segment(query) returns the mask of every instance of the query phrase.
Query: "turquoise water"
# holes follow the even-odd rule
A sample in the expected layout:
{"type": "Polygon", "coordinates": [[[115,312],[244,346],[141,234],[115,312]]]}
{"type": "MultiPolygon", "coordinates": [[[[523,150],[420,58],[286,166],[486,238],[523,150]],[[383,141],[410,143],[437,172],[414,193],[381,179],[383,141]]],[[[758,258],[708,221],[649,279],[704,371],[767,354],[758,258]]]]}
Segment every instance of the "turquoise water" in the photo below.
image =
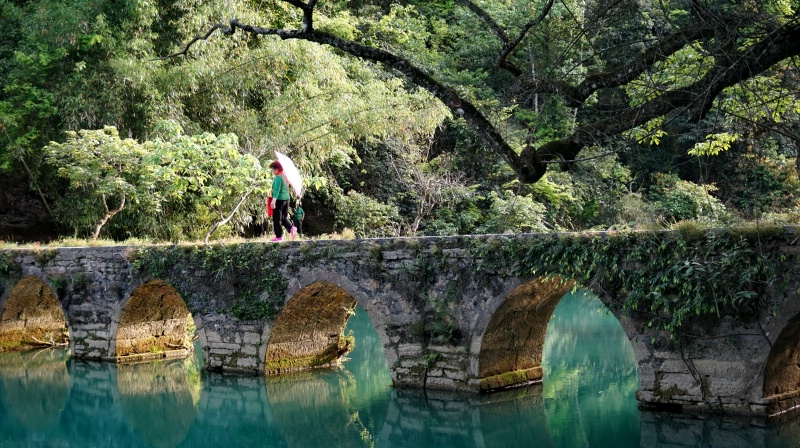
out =
{"type": "Polygon", "coordinates": [[[545,346],[544,384],[491,395],[467,395],[392,389],[387,364],[376,333],[363,311],[359,310],[348,325],[356,334],[357,344],[344,368],[271,378],[201,373],[197,358],[122,366],[71,360],[64,350],[0,354],[0,447],[443,447],[677,447],[800,447],[800,419],[794,419],[764,426],[762,422],[691,418],[678,415],[639,411],[634,395],[639,381],[631,347],[616,319],[604,312],[598,299],[578,293],[562,299],[549,325],[545,346]]]}

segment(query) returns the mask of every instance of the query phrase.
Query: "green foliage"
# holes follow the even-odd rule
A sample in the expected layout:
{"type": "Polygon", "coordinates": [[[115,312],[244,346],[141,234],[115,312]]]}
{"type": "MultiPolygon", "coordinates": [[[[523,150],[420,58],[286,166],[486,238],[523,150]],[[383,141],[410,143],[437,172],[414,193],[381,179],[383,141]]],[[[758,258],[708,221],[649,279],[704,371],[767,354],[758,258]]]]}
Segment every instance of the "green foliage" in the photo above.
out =
{"type": "Polygon", "coordinates": [[[547,230],[543,222],[545,208],[543,204],[534,201],[531,196],[519,196],[510,191],[505,191],[502,197],[495,192],[491,192],[488,198],[491,204],[487,214],[488,218],[478,230],[479,233],[516,233],[521,232],[528,233],[547,230]]]}
{"type": "Polygon", "coordinates": [[[53,142],[45,148],[49,163],[56,167],[58,175],[67,181],[67,191],[62,201],[56,201],[56,213],[60,220],[78,232],[88,232],[95,239],[106,221],[125,207],[127,202],[148,201],[146,182],[144,176],[142,159],[146,150],[133,139],[121,139],[116,128],[107,127],[96,131],[87,130],[67,133],[67,141],[62,144],[53,142]]]}
{"type": "Polygon", "coordinates": [[[7,253],[0,254],[0,274],[4,277],[8,277],[13,273],[20,270],[21,267],[16,262],[12,254],[7,252],[7,253]]]}
{"type": "Polygon", "coordinates": [[[266,173],[256,158],[239,152],[237,136],[230,134],[216,136],[210,133],[192,136],[182,135],[180,126],[173,122],[160,122],[157,130],[164,136],[141,144],[132,139],[122,139],[115,127],[108,126],[101,130],[83,130],[77,133],[69,132],[65,144],[53,142],[46,148],[49,163],[56,167],[58,175],[68,182],[65,193],[55,203],[56,217],[76,232],[97,238],[105,223],[127,208],[129,212],[120,214],[124,221],[118,226],[128,230],[144,230],[147,234],[169,239],[173,234],[191,234],[189,229],[180,230],[180,226],[205,225],[207,231],[211,224],[237,212],[239,201],[252,196],[251,207],[260,207],[260,200],[255,197],[269,188],[266,173]],[[189,213],[194,214],[194,220],[186,220],[189,213]]]}
{"type": "MultiPolygon", "coordinates": [[[[68,2],[0,0],[0,170],[20,170],[54,202],[55,219],[76,235],[92,235],[99,225],[104,236],[120,239],[140,237],[172,241],[203,238],[215,227],[214,236],[245,234],[264,218],[261,166],[270,160],[274,149],[290,154],[300,167],[307,187],[326,199],[319,206],[337,211],[336,218],[309,216],[355,229],[358,237],[415,234],[443,235],[650,226],[656,221],[689,219],[724,225],[729,216],[755,217],[785,215],[797,206],[796,142],[789,137],[800,115],[793,58],[721,93],[701,123],[682,123],[682,114],[660,116],[626,133],[623,139],[580,152],[587,161],[570,164],[570,171],[553,171],[530,189],[508,184],[514,174],[465,122],[429,94],[377,66],[310,42],[218,34],[193,46],[193,58],[154,62],[155,57],[173,53],[210,23],[224,23],[232,17],[264,27],[296,27],[302,18],[297,8],[281,1],[213,0],[138,1],[80,0],[68,2]],[[120,152],[129,138],[148,153],[138,168],[123,160],[123,172],[90,180],[64,155],[61,177],[58,164],[46,165],[48,141],[64,142],[66,130],[117,128],[120,152]],[[433,206],[419,180],[442,178],[458,172],[458,184],[441,189],[443,199],[433,206]],[[394,168],[386,162],[412,158],[415,171],[394,168]],[[664,185],[653,174],[677,173],[680,181],[664,185]],[[126,206],[103,225],[100,221],[119,206],[124,191],[126,206]]],[[[716,61],[717,39],[693,41],[622,87],[599,90],[580,111],[566,104],[558,94],[562,83],[579,84],[590,73],[608,73],[662,35],[656,30],[677,29],[696,19],[683,3],[654,8],[647,2],[617,2],[612,14],[596,15],[599,2],[556,1],[547,19],[530,29],[508,60],[525,74],[521,78],[497,65],[502,46],[494,31],[458,1],[416,1],[401,2],[320,2],[315,10],[316,29],[400,54],[458,94],[474,103],[516,151],[567,135],[578,126],[683,87],[707,73],[716,61]]],[[[797,8],[788,0],[748,3],[711,1],[708,7],[740,23],[729,46],[743,53],[767,23],[773,28],[789,21],[797,8]]],[[[478,3],[511,38],[542,10],[541,0],[478,3]]],[[[96,159],[125,158],[111,150],[96,159]]]]}
{"type": "Polygon", "coordinates": [[[195,294],[193,280],[182,274],[182,268],[189,266],[201,266],[211,277],[216,284],[227,284],[233,289],[232,298],[220,311],[242,320],[257,320],[274,318],[282,308],[286,293],[287,281],[277,269],[283,261],[279,245],[243,244],[218,246],[196,246],[190,247],[170,246],[139,248],[130,255],[131,263],[142,276],[147,278],[162,279],[175,286],[192,312],[204,301],[205,297],[195,294]]]}
{"type": "Polygon", "coordinates": [[[625,233],[605,235],[569,236],[544,236],[534,240],[500,239],[477,244],[472,253],[481,259],[483,269],[514,276],[557,276],[563,279],[575,279],[579,284],[588,286],[597,285],[625,310],[643,316],[650,326],[664,330],[677,338],[692,319],[710,315],[732,315],[745,319],[755,318],[761,310],[772,311],[774,304],[765,297],[779,297],[795,273],[795,256],[779,252],[783,235],[770,229],[746,232],[699,231],[685,227],[672,240],[659,233],[625,233]],[[767,295],[767,288],[774,289],[767,295]]]}
{"type": "Polygon", "coordinates": [[[421,358],[425,367],[429,369],[435,365],[435,363],[442,359],[442,354],[438,352],[433,350],[427,349],[423,353],[421,358]]]}
{"type": "Polygon", "coordinates": [[[43,267],[51,261],[57,256],[58,252],[56,249],[43,249],[38,251],[37,251],[36,255],[37,263],[43,267]]]}
{"type": "Polygon", "coordinates": [[[727,211],[719,199],[714,197],[709,194],[717,189],[711,185],[698,185],[688,181],[680,180],[676,175],[664,174],[655,175],[656,181],[650,190],[649,196],[652,201],[651,207],[665,219],[678,221],[685,220],[701,220],[709,223],[716,224],[724,222],[727,216],[727,211]]]}
{"type": "Polygon", "coordinates": [[[770,157],[757,155],[749,152],[736,158],[736,162],[729,165],[730,171],[726,180],[720,186],[731,199],[730,203],[745,217],[751,219],[758,218],[767,213],[773,213],[785,210],[791,210],[797,206],[800,195],[800,180],[798,176],[794,158],[790,159],[784,156],[776,155],[770,157]]]}
{"type": "Polygon", "coordinates": [[[398,214],[396,207],[391,205],[381,203],[369,197],[351,190],[347,195],[340,196],[337,200],[337,225],[352,229],[358,237],[368,237],[389,236],[393,235],[393,223],[397,222],[398,214]]]}
{"type": "Polygon", "coordinates": [[[732,143],[741,137],[740,134],[720,133],[718,134],[710,134],[706,136],[706,141],[696,143],[692,149],[688,151],[688,154],[700,156],[717,156],[720,152],[729,150],[732,143]]]}

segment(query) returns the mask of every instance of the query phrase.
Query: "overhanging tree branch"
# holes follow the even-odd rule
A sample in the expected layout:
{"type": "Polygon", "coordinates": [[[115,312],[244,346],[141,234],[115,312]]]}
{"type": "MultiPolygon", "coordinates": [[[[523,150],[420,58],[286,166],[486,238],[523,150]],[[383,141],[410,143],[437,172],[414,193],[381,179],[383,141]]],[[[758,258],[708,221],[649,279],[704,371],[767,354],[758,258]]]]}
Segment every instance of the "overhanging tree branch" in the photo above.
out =
{"type": "Polygon", "coordinates": [[[500,41],[502,46],[501,51],[496,60],[497,65],[507,70],[516,76],[522,75],[523,71],[507,59],[510,55],[520,44],[531,28],[542,22],[548,15],[555,0],[548,0],[537,18],[526,23],[522,28],[516,38],[512,41],[502,27],[485,11],[470,0],[460,0],[461,3],[487,24],[500,41]]]}
{"type": "MultiPolygon", "coordinates": [[[[597,144],[656,118],[672,113],[688,112],[690,120],[698,120],[706,114],[711,101],[726,88],[760,74],[784,59],[800,54],[800,26],[797,19],[770,33],[741,53],[728,54],[727,64],[722,64],[717,57],[717,64],[706,75],[682,88],[670,90],[651,100],[638,106],[615,112],[613,116],[580,125],[569,135],[564,138],[550,141],[539,146],[533,141],[518,156],[493,124],[471,103],[405,59],[384,50],[349,41],[313,28],[313,11],[316,1],[283,0],[303,10],[302,30],[264,28],[243,23],[235,18],[226,25],[216,24],[203,36],[195,37],[178,52],[166,57],[187,56],[190,48],[200,40],[206,40],[217,30],[230,36],[238,29],[251,35],[274,35],[284,39],[299,39],[330,46],[356,57],[381,64],[406,76],[410,82],[430,92],[473,127],[494,152],[504,158],[523,182],[534,183],[545,174],[546,162],[575,160],[578,154],[584,147],[597,144]]],[[[591,94],[601,89],[625,85],[690,43],[715,35],[710,27],[697,26],[682,29],[660,40],[646,51],[631,58],[630,63],[606,72],[590,74],[575,88],[560,80],[547,81],[559,89],[569,104],[580,108],[591,94]]],[[[488,26],[494,29],[505,48],[514,49],[531,27],[524,29],[519,38],[513,41],[489,17],[488,26]]],[[[546,14],[552,2],[548,2],[542,14],[546,14]]],[[[466,0],[461,1],[467,5],[473,4],[466,0]]]]}
{"type": "Polygon", "coordinates": [[[387,51],[345,40],[331,34],[314,30],[288,30],[259,27],[243,23],[237,19],[231,19],[229,26],[218,24],[212,26],[211,30],[204,35],[193,39],[180,51],[165,58],[188,54],[188,50],[199,40],[207,40],[217,29],[226,35],[232,35],[237,28],[251,35],[274,35],[284,39],[299,39],[332,46],[347,53],[373,62],[380,63],[407,76],[412,83],[428,91],[466,120],[482,137],[492,147],[493,151],[505,159],[524,182],[535,182],[545,173],[546,166],[533,159],[524,160],[519,157],[493,125],[472,103],[461,97],[452,89],[445,86],[406,60],[387,51]]]}

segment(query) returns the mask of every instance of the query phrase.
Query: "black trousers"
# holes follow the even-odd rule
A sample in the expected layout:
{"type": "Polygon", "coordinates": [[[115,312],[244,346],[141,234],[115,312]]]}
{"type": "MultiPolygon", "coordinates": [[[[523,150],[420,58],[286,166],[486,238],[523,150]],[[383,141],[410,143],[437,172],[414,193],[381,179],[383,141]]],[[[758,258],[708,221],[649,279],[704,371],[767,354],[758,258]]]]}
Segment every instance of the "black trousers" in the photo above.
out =
{"type": "Polygon", "coordinates": [[[284,226],[289,233],[293,224],[291,222],[288,218],[289,211],[288,204],[289,200],[276,200],[276,206],[273,210],[273,228],[276,238],[282,238],[283,234],[283,228],[284,226]]]}

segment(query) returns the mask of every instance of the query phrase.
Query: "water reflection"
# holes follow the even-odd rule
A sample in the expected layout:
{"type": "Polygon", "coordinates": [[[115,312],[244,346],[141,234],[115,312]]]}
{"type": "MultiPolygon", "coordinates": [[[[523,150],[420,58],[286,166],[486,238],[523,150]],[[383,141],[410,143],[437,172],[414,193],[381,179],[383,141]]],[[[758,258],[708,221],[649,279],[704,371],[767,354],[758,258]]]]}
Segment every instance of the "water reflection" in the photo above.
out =
{"type": "Polygon", "coordinates": [[[31,352],[11,352],[0,356],[0,378],[2,378],[2,395],[6,409],[10,409],[20,424],[27,429],[34,432],[46,430],[56,423],[68,398],[71,380],[67,368],[68,353],[64,350],[45,349],[31,352]]]}
{"type": "Polygon", "coordinates": [[[544,356],[545,384],[488,395],[463,395],[410,390],[393,390],[381,344],[365,313],[359,309],[349,325],[357,336],[357,345],[345,367],[285,377],[237,376],[199,372],[197,359],[122,366],[67,360],[67,351],[55,350],[38,353],[11,353],[0,355],[0,447],[65,446],[94,447],[222,447],[237,446],[302,447],[327,446],[366,447],[621,447],[736,447],[779,448],[795,446],[800,438],[800,418],[778,422],[717,420],[638,411],[633,395],[639,384],[630,347],[615,318],[598,315],[598,301],[579,295],[564,297],[548,327],[544,356]]]}
{"type": "Polygon", "coordinates": [[[314,371],[266,378],[267,397],[276,423],[289,447],[374,446],[385,419],[388,404],[391,381],[380,340],[366,313],[359,307],[355,315],[349,320],[345,332],[352,331],[358,335],[356,345],[341,369],[314,371]],[[306,428],[302,431],[297,431],[298,427],[306,428]]]}
{"type": "Polygon", "coordinates": [[[638,444],[640,431],[637,405],[635,394],[639,387],[639,378],[632,346],[616,318],[608,312],[599,299],[581,290],[563,297],[549,323],[545,342],[543,360],[545,405],[548,422],[557,446],[582,446],[605,447],[634,446],[638,444]]]}
{"type": "Polygon", "coordinates": [[[641,415],[642,432],[641,447],[664,448],[709,447],[742,448],[796,448],[800,439],[800,422],[797,418],[781,422],[768,422],[760,420],[751,421],[745,420],[709,418],[707,419],[673,414],[646,412],[641,415]]]}
{"type": "Polygon", "coordinates": [[[145,443],[155,448],[175,448],[185,439],[196,416],[196,408],[199,402],[202,386],[199,366],[193,358],[123,365],[119,365],[117,371],[117,387],[123,412],[132,429],[145,443]]]}

